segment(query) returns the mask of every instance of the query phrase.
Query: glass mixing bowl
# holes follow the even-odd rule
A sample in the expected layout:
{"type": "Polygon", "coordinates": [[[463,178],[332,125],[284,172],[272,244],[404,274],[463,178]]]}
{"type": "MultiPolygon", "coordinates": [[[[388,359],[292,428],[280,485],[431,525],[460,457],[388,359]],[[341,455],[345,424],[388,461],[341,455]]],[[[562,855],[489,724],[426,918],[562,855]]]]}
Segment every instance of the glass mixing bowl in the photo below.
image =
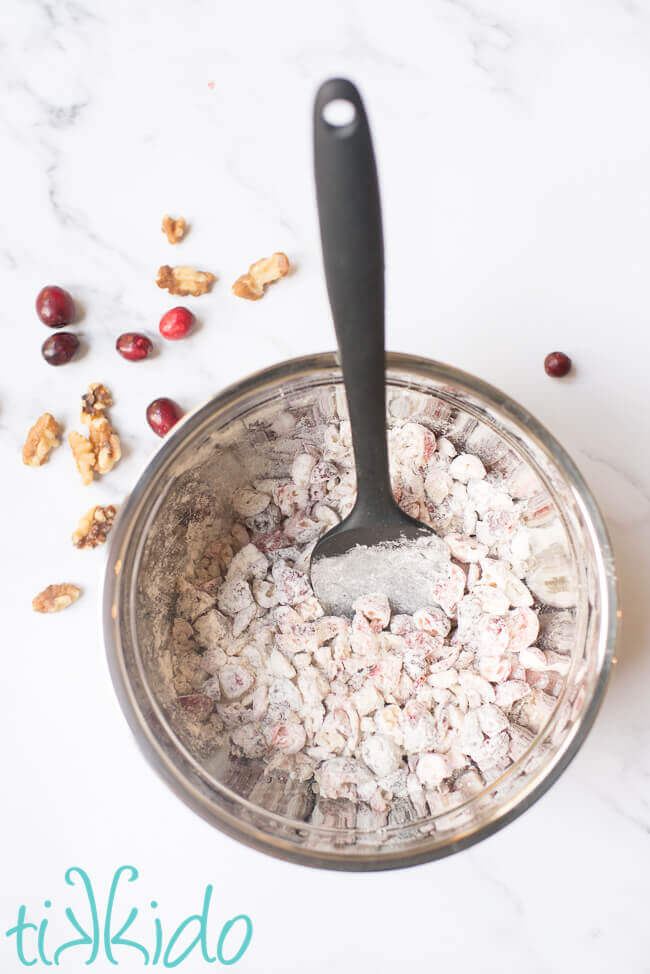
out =
{"type": "Polygon", "coordinates": [[[111,534],[103,604],[105,638],[111,675],[125,716],[148,760],[187,804],[222,831],[264,852],[304,864],[326,868],[364,870],[400,867],[438,858],[468,846],[507,824],[539,798],[569,764],[590,729],[603,696],[615,645],[618,619],[616,581],[609,540],[599,511],[578,470],[559,444],[528,412],[497,389],[468,374],[436,362],[401,354],[387,354],[388,421],[422,421],[508,477],[517,495],[526,498],[535,565],[525,579],[539,601],[551,644],[571,654],[570,668],[558,699],[548,697],[546,708],[527,717],[530,744],[500,777],[475,794],[451,793],[440,813],[421,819],[407,799],[395,801],[388,816],[378,816],[347,800],[321,800],[310,785],[279,771],[267,773],[259,761],[232,756],[225,747],[212,751],[205,740],[192,740],[178,720],[169,645],[176,577],[187,567],[193,546],[227,510],[231,491],[256,476],[286,475],[296,441],[282,432],[298,422],[305,437],[318,435],[310,422],[315,402],[333,401],[342,376],[332,353],[287,361],[240,381],[199,407],[174,428],[142,474],[111,534]]]}

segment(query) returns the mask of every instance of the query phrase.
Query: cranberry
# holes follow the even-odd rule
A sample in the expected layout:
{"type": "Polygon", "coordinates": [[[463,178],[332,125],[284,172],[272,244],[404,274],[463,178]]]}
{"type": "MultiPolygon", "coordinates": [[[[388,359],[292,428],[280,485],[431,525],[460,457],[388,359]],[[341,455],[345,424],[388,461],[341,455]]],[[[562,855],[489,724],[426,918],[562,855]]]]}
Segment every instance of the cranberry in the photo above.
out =
{"type": "Polygon", "coordinates": [[[123,333],[116,341],[116,348],[121,356],[130,361],[137,361],[146,358],[151,352],[153,348],[152,343],[148,337],[139,333],[123,333]]]}
{"type": "Polygon", "coordinates": [[[79,340],[73,333],[61,332],[51,336],[43,343],[41,350],[44,358],[49,364],[57,366],[66,363],[72,359],[79,346],[79,340]]]}
{"type": "Polygon", "coordinates": [[[159,330],[162,336],[169,340],[178,340],[183,338],[188,334],[194,323],[194,315],[186,308],[180,306],[170,310],[163,315],[159,324],[159,330]]]}
{"type": "Polygon", "coordinates": [[[544,363],[545,370],[548,375],[554,377],[563,377],[567,375],[571,369],[572,364],[570,358],[565,354],[561,352],[553,352],[546,356],[544,363]]]}
{"type": "Polygon", "coordinates": [[[146,411],[147,420],[151,428],[158,436],[162,437],[166,435],[169,431],[184,415],[183,410],[173,400],[164,397],[156,399],[149,404],[146,411]]]}
{"type": "Polygon", "coordinates": [[[43,323],[52,328],[58,328],[73,322],[75,315],[75,307],[71,295],[63,289],[57,286],[46,286],[39,293],[36,300],[36,312],[43,323]]]}
{"type": "Polygon", "coordinates": [[[189,717],[201,722],[205,721],[211,713],[214,705],[212,700],[208,695],[201,693],[196,693],[178,697],[178,702],[182,708],[189,717]]]}

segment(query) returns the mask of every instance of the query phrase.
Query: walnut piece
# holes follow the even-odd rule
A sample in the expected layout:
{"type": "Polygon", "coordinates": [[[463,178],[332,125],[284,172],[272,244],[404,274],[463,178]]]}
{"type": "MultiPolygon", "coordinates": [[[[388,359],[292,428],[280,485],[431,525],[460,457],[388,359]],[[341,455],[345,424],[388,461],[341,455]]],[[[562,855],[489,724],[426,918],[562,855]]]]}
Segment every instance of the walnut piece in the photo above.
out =
{"type": "Polygon", "coordinates": [[[95,454],[92,446],[90,442],[85,436],[75,431],[71,431],[68,435],[68,441],[76,463],[79,472],[84,485],[90,484],[93,479],[93,469],[95,465],[95,454]]]}
{"type": "Polygon", "coordinates": [[[89,436],[95,456],[95,468],[99,474],[105,474],[109,472],[121,457],[121,447],[119,437],[114,431],[106,417],[93,419],[90,425],[89,436]]]}
{"type": "Polygon", "coordinates": [[[82,403],[81,422],[90,427],[91,421],[94,417],[102,416],[105,410],[113,404],[112,398],[107,388],[102,383],[92,383],[89,387],[89,391],[82,396],[82,403]]]}
{"type": "Polygon", "coordinates": [[[90,509],[80,520],[77,528],[72,537],[73,544],[78,548],[94,548],[104,543],[112,527],[116,512],[115,505],[102,506],[98,505],[90,509]]]}
{"type": "Polygon", "coordinates": [[[191,295],[196,297],[208,292],[215,280],[215,275],[209,272],[198,271],[188,266],[177,266],[173,268],[168,265],[163,265],[158,270],[156,282],[159,287],[167,290],[172,295],[186,296],[191,295]]]}
{"type": "Polygon", "coordinates": [[[186,223],[185,219],[181,217],[173,220],[169,215],[164,215],[162,222],[162,232],[166,235],[167,239],[170,244],[175,244],[181,241],[185,235],[186,231],[186,223]]]}
{"type": "Polygon", "coordinates": [[[79,598],[80,590],[77,586],[67,583],[50,585],[32,600],[32,607],[34,611],[41,613],[48,613],[57,612],[67,607],[79,598]]]}
{"type": "Polygon", "coordinates": [[[112,404],[112,398],[107,388],[102,383],[93,383],[86,394],[82,396],[81,422],[89,428],[88,438],[72,430],[68,435],[68,440],[84,485],[92,483],[94,470],[101,474],[108,473],[121,457],[121,448],[119,436],[114,431],[104,411],[112,404]]]}
{"type": "Polygon", "coordinates": [[[285,253],[277,252],[268,257],[261,259],[250,266],[248,273],[239,277],[232,286],[232,291],[236,296],[250,300],[258,300],[264,295],[266,286],[287,275],[289,268],[289,261],[285,253]]]}
{"type": "Polygon", "coordinates": [[[29,431],[22,452],[22,460],[25,465],[36,467],[43,465],[48,459],[49,452],[60,444],[59,436],[61,432],[61,427],[50,413],[43,413],[29,431]]]}

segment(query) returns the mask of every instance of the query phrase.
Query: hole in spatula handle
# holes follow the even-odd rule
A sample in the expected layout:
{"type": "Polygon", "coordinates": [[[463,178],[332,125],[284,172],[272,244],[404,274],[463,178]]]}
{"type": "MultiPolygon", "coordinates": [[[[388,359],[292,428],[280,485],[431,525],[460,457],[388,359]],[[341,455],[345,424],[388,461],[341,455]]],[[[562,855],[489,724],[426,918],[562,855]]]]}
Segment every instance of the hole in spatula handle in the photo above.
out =
{"type": "Polygon", "coordinates": [[[329,127],[339,130],[341,134],[347,134],[340,130],[353,131],[357,115],[355,106],[351,101],[341,98],[336,98],[323,106],[322,113],[323,119],[329,127]]]}

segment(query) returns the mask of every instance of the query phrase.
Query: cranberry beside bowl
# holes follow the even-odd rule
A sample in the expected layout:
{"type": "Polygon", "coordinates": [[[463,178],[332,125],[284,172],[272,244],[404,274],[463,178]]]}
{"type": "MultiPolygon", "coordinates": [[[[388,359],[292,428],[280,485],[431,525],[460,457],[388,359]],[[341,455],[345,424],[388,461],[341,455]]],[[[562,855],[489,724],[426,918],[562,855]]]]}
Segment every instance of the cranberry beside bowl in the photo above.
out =
{"type": "Polygon", "coordinates": [[[247,378],[218,394],[174,425],[135,486],[110,537],[103,600],[104,633],[110,671],[123,712],[144,755],[181,799],[211,824],[241,842],[272,855],[313,867],[362,871],[403,867],[443,857],[467,847],[505,826],[545,793],[573,759],[592,725],[604,693],[615,648],[619,613],[615,570],[607,532],[595,502],[579,471],[559,443],[523,408],[499,390],[460,370],[409,355],[387,354],[387,420],[389,425],[412,421],[426,425],[437,435],[443,434],[459,449],[479,455],[486,467],[515,479],[526,499],[534,556],[529,583],[542,614],[561,631],[571,659],[563,687],[538,726],[528,727],[530,745],[498,777],[470,797],[451,788],[442,809],[423,817],[405,797],[392,806],[389,815],[368,814],[368,807],[347,798],[323,799],[309,783],[282,767],[268,773],[262,761],[210,743],[203,724],[190,724],[179,708],[170,645],[177,581],[200,541],[215,538],[232,517],[232,492],[256,479],[285,476],[296,451],[320,435],[314,417],[335,408],[342,377],[332,352],[284,362],[247,378]]]}

